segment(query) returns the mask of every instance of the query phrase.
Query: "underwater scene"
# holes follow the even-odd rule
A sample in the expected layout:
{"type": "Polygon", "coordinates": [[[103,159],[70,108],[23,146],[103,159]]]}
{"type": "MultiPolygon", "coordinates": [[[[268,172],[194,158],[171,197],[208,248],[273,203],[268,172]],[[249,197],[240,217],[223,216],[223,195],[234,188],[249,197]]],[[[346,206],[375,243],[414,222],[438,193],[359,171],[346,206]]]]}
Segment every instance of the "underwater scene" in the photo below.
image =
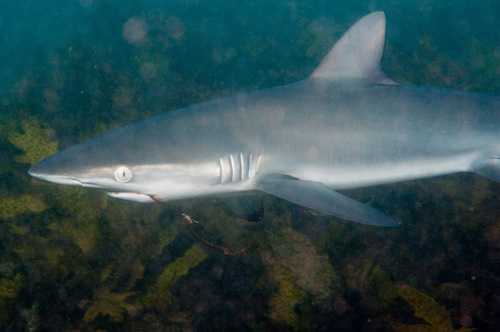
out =
{"type": "Polygon", "coordinates": [[[0,8],[0,331],[496,331],[500,330],[500,184],[474,173],[462,173],[340,191],[345,195],[385,213],[402,223],[399,227],[375,227],[328,216],[260,191],[238,201],[245,206],[247,199],[262,202],[256,218],[242,218],[229,208],[224,197],[214,196],[147,204],[113,198],[101,190],[47,183],[30,176],[27,169],[47,156],[115,129],[160,114],[221,97],[293,83],[309,77],[338,39],[359,19],[375,11],[384,11],[388,22],[382,66],[389,77],[402,84],[442,87],[500,95],[500,5],[498,0],[465,1],[423,0],[296,1],[280,0],[227,1],[179,0],[71,0],[24,1],[2,0],[0,8]]]}

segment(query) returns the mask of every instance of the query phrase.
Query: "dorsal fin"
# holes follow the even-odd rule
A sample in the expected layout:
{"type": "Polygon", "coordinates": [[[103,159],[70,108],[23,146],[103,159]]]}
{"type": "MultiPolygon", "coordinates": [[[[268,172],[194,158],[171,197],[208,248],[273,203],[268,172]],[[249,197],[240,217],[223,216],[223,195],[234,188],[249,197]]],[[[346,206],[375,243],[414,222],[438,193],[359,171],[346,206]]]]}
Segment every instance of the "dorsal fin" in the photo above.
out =
{"type": "Polygon", "coordinates": [[[311,76],[313,78],[318,78],[330,80],[349,79],[356,79],[368,81],[377,84],[397,85],[398,84],[386,75],[381,68],[381,62],[385,41],[385,31],[386,25],[385,14],[382,12],[374,12],[364,17],[355,23],[342,37],[329,52],[311,76]]]}

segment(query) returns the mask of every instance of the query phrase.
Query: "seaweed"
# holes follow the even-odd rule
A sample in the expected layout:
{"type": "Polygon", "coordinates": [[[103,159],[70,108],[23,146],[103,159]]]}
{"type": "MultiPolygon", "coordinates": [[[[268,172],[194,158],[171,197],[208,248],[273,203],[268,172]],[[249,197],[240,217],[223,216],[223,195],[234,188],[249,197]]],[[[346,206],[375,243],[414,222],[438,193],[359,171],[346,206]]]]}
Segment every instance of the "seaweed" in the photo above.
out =
{"type": "MultiPolygon", "coordinates": [[[[455,331],[448,311],[445,307],[441,306],[429,296],[408,285],[404,285],[398,289],[399,295],[405,299],[415,309],[415,316],[424,320],[427,324],[421,324],[409,325],[393,322],[390,323],[394,330],[403,332],[408,331],[434,331],[438,332],[445,331],[455,331]]],[[[463,332],[477,330],[474,328],[469,328],[461,327],[458,331],[463,332]]]]}
{"type": "Polygon", "coordinates": [[[55,153],[58,151],[58,142],[50,140],[54,135],[53,131],[49,128],[42,128],[36,118],[32,116],[22,119],[20,124],[23,134],[16,131],[12,131],[8,134],[7,139],[11,144],[24,151],[24,155],[19,155],[14,158],[15,162],[23,163],[34,164],[42,159],[55,153]]]}
{"type": "Polygon", "coordinates": [[[173,298],[170,289],[182,276],[187,274],[190,270],[198,265],[208,257],[201,247],[201,244],[195,244],[185,252],[183,256],[178,258],[173,262],[165,267],[165,268],[155,282],[147,292],[145,301],[156,307],[164,307],[166,310],[173,298]]]}
{"type": "Polygon", "coordinates": [[[390,275],[380,266],[374,258],[360,259],[354,260],[345,267],[343,271],[343,275],[347,291],[363,294],[360,301],[364,306],[378,312],[379,316],[388,315],[388,312],[398,296],[397,287],[393,282],[390,275]]]}
{"type": "Polygon", "coordinates": [[[305,292],[291,281],[291,271],[278,265],[271,270],[273,277],[277,279],[279,283],[279,290],[273,295],[269,301],[269,317],[278,321],[283,321],[294,328],[299,324],[300,320],[299,314],[295,311],[295,306],[303,302],[306,298],[306,292],[305,292]]]}
{"type": "Polygon", "coordinates": [[[20,195],[22,196],[12,197],[9,196],[0,198],[0,219],[6,219],[21,214],[25,212],[30,211],[34,213],[39,213],[47,209],[47,205],[40,200],[29,195],[20,195]]]}
{"type": "Polygon", "coordinates": [[[116,323],[123,322],[125,313],[129,315],[134,316],[137,312],[137,308],[132,304],[126,302],[127,298],[135,294],[133,292],[111,293],[106,290],[98,293],[94,300],[82,300],[79,305],[80,309],[87,307],[83,320],[88,323],[94,321],[99,315],[105,316],[109,315],[110,320],[116,323]]]}
{"type": "MultiPolygon", "coordinates": [[[[31,116],[20,120],[20,127],[23,133],[18,132],[10,127],[4,125],[0,126],[0,133],[3,138],[6,138],[9,143],[25,153],[21,155],[14,156],[13,161],[20,163],[24,163],[33,164],[49,155],[57,152],[57,142],[52,141],[53,131],[48,127],[43,129],[35,117],[31,116]]],[[[10,193],[10,195],[4,195],[0,196],[0,219],[7,219],[24,213],[30,211],[34,213],[40,213],[48,208],[46,204],[39,199],[27,194],[17,195],[10,193]]],[[[11,156],[8,162],[12,162],[11,156]]],[[[14,167],[8,163],[10,168],[14,167]]]]}
{"type": "Polygon", "coordinates": [[[99,236],[99,231],[97,221],[96,219],[87,219],[79,217],[72,219],[62,219],[54,222],[47,226],[53,233],[55,235],[59,234],[63,238],[70,240],[77,244],[81,251],[85,254],[89,253],[94,248],[99,236]]]}
{"type": "Polygon", "coordinates": [[[317,304],[328,301],[335,290],[335,286],[338,282],[338,278],[326,256],[319,253],[307,236],[299,233],[290,227],[290,214],[281,217],[273,216],[265,235],[265,241],[261,253],[263,262],[269,267],[268,271],[271,277],[278,282],[278,290],[271,298],[269,304],[269,317],[283,321],[293,327],[297,327],[300,322],[306,322],[311,317],[307,317],[308,310],[301,310],[301,315],[296,312],[297,306],[307,308],[312,305],[307,301],[310,297],[314,298],[317,304]]]}
{"type": "Polygon", "coordinates": [[[7,278],[0,278],[0,325],[7,323],[13,309],[16,304],[16,299],[19,293],[24,285],[24,279],[20,274],[16,274],[13,279],[7,278]]]}

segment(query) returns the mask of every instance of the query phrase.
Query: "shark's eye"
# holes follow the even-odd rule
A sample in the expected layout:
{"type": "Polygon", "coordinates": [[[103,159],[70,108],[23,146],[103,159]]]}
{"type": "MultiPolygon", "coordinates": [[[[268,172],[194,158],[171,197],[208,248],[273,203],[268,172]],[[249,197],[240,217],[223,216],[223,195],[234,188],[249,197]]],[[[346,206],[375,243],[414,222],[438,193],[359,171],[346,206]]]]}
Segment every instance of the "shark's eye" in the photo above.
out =
{"type": "Polygon", "coordinates": [[[132,173],[131,169],[125,166],[119,166],[115,171],[114,175],[116,180],[119,182],[126,182],[130,181],[132,177],[132,173]]]}

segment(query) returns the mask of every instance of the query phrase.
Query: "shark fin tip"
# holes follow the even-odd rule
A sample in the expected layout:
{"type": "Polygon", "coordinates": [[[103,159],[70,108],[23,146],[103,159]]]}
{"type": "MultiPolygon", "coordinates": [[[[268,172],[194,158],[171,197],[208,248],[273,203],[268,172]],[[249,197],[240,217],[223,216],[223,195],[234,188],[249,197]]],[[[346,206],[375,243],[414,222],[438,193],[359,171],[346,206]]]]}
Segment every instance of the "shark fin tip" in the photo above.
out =
{"type": "Polygon", "coordinates": [[[377,11],[362,18],[353,25],[341,38],[328,53],[324,59],[310,77],[331,80],[348,79],[355,79],[372,82],[376,84],[393,85],[399,84],[387,76],[383,71],[381,67],[381,62],[385,41],[386,20],[384,12],[377,11]]]}

